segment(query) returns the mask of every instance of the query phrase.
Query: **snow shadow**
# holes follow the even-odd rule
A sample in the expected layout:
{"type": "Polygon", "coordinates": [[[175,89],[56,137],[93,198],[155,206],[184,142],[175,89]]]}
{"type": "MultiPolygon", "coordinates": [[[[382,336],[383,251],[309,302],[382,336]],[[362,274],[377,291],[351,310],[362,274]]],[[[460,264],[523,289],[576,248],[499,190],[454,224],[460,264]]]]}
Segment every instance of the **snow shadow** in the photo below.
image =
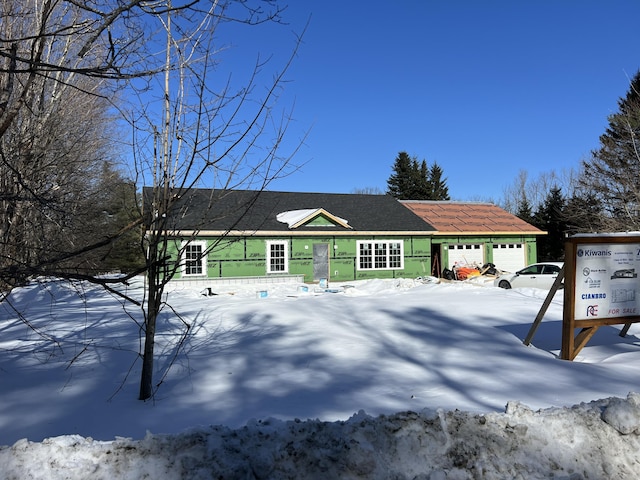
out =
{"type": "Polygon", "coordinates": [[[601,363],[563,362],[534,342],[552,337],[557,322],[543,323],[530,348],[521,343],[539,306],[537,300],[525,303],[519,299],[516,311],[505,296],[481,309],[482,297],[465,302],[448,301],[442,296],[450,290],[427,288],[409,296],[378,294],[363,298],[337,295],[265,299],[207,297],[185,294],[173,302],[175,310],[166,309],[159,322],[154,383],[161,385],[152,401],[138,401],[140,330],[135,320],[111,297],[61,290],[63,302],[46,300],[42,291],[24,291],[21,305],[34,325],[51,333],[53,340],[42,339],[9,311],[0,312],[3,342],[0,346],[0,403],[0,444],[8,444],[25,437],[37,441],[49,436],[76,434],[102,439],[124,436],[142,438],[148,430],[154,433],[175,433],[197,425],[243,426],[249,420],[263,418],[341,420],[363,410],[372,415],[402,411],[443,408],[480,412],[501,411],[509,400],[519,400],[534,408],[561,404],[569,405],[601,396],[627,395],[631,381],[627,370],[611,370],[601,363]],[[181,337],[185,330],[181,317],[191,325],[187,336],[181,337]]]}
{"type": "MultiPolygon", "coordinates": [[[[593,347],[607,347],[601,350],[605,351],[611,356],[628,352],[636,349],[640,352],[640,338],[635,335],[629,333],[624,337],[619,336],[622,325],[616,326],[605,326],[599,328],[592,338],[588,342],[583,352],[589,352],[593,347]]],[[[531,341],[531,345],[539,349],[544,350],[555,355],[559,355],[562,343],[562,321],[544,321],[539,324],[531,341]]],[[[523,342],[529,333],[532,323],[529,324],[513,324],[497,326],[499,328],[510,333],[523,342]]],[[[582,355],[588,359],[589,355],[586,353],[582,355]]]]}
{"type": "Polygon", "coordinates": [[[362,408],[372,415],[410,409],[460,408],[475,411],[501,411],[517,391],[518,398],[534,406],[553,403],[570,391],[578,392],[597,377],[603,395],[611,392],[610,386],[620,380],[614,375],[586,369],[584,365],[561,362],[541,349],[524,346],[514,331],[519,332],[518,325],[495,327],[495,318],[490,315],[477,315],[472,322],[457,315],[455,308],[448,313],[426,307],[412,308],[395,307],[362,311],[360,304],[341,297],[313,302],[299,301],[295,318],[279,319],[277,313],[264,314],[256,311],[241,318],[236,327],[193,344],[185,351],[191,366],[188,377],[172,379],[171,396],[178,398],[178,409],[207,411],[212,423],[240,426],[248,420],[247,411],[255,418],[318,418],[328,420],[346,418],[362,408]],[[558,386],[549,386],[550,377],[558,386]]]}
{"type": "Polygon", "coordinates": [[[107,425],[107,431],[114,435],[127,434],[129,425],[142,428],[145,405],[136,400],[140,371],[140,312],[139,308],[105,292],[101,287],[88,284],[63,281],[34,282],[26,287],[14,290],[6,301],[0,303],[0,381],[2,387],[0,394],[0,444],[8,444],[22,438],[37,440],[62,434],[94,435],[107,425]]]}
{"type": "MultiPolygon", "coordinates": [[[[173,398],[172,402],[182,415],[201,421],[205,412],[211,423],[240,426],[252,417],[261,418],[272,416],[285,418],[322,416],[333,409],[334,405],[346,404],[353,391],[370,387],[372,379],[359,371],[347,358],[337,359],[334,355],[340,339],[336,338],[334,345],[326,345],[326,339],[317,337],[294,325],[280,324],[275,315],[255,312],[241,317],[229,328],[220,324],[212,331],[205,325],[188,341],[177,362],[178,369],[174,368],[165,385],[167,390],[159,392],[161,397],[173,398]]],[[[349,415],[353,413],[353,407],[349,407],[349,415]]],[[[299,318],[305,322],[311,319],[299,318]]]]}

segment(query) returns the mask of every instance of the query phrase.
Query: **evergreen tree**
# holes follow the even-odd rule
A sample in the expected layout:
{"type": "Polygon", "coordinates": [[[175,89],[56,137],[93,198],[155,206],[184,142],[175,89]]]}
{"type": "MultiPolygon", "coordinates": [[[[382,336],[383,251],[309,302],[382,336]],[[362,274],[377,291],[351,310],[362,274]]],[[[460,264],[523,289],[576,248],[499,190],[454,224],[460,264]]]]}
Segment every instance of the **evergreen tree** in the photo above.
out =
{"type": "Polygon", "coordinates": [[[516,216],[521,219],[531,224],[534,223],[532,207],[528,200],[527,196],[523,192],[522,196],[519,200],[517,206],[516,216]]]}
{"type": "Polygon", "coordinates": [[[416,180],[417,184],[414,199],[428,199],[430,194],[429,173],[428,166],[426,160],[422,160],[419,171],[416,168],[416,180]]]}
{"type": "Polygon", "coordinates": [[[565,234],[567,229],[566,225],[564,212],[566,203],[560,188],[554,187],[547,195],[546,199],[533,216],[533,224],[542,230],[547,232],[547,235],[539,237],[537,242],[538,252],[538,259],[541,261],[558,261],[564,259],[564,252],[565,234]]]}
{"type": "Polygon", "coordinates": [[[135,183],[124,176],[113,163],[105,160],[95,181],[84,192],[84,207],[78,212],[76,221],[82,222],[82,229],[76,236],[76,241],[87,244],[111,237],[118,237],[113,241],[108,243],[102,247],[96,248],[79,257],[82,261],[82,272],[88,274],[100,274],[108,272],[130,273],[136,271],[142,271],[145,264],[144,253],[141,242],[141,228],[126,229],[128,226],[139,222],[141,213],[137,204],[135,183]]]}
{"type": "MultiPolygon", "coordinates": [[[[103,205],[106,218],[102,226],[102,232],[114,234],[137,220],[141,215],[140,209],[136,202],[136,187],[134,182],[127,180],[120,175],[115,175],[111,181],[111,188],[103,205]]],[[[110,272],[116,271],[127,273],[141,270],[145,263],[144,253],[140,240],[140,229],[132,229],[120,236],[103,254],[99,265],[103,271],[110,272]]]]}
{"type": "Polygon", "coordinates": [[[435,161],[429,170],[428,184],[429,188],[429,200],[435,200],[446,201],[450,200],[448,192],[448,187],[446,184],[446,179],[443,178],[443,172],[440,166],[435,161]]]}
{"type": "Polygon", "coordinates": [[[393,167],[393,172],[387,181],[388,194],[398,199],[403,200],[411,199],[412,189],[412,183],[414,183],[414,161],[406,152],[401,151],[396,158],[393,167]]]}
{"type": "Polygon", "coordinates": [[[448,188],[441,168],[436,162],[429,168],[425,159],[420,164],[416,157],[411,157],[405,152],[400,152],[396,158],[393,167],[393,172],[387,181],[387,193],[401,200],[449,200],[448,188]]]}
{"type": "Polygon", "coordinates": [[[610,230],[640,230],[640,222],[640,161],[640,71],[633,77],[627,96],[618,100],[618,112],[611,114],[608,118],[609,126],[600,138],[600,148],[592,152],[590,159],[583,162],[580,183],[581,188],[585,191],[593,193],[592,201],[597,202],[602,206],[601,225],[610,230]]]}
{"type": "Polygon", "coordinates": [[[410,177],[406,194],[407,199],[421,199],[424,195],[423,191],[425,190],[426,186],[426,181],[421,175],[421,168],[416,157],[412,157],[411,164],[410,173],[410,177]]]}
{"type": "Polygon", "coordinates": [[[566,204],[564,212],[564,219],[568,234],[589,232],[587,233],[594,233],[606,230],[608,222],[602,223],[607,216],[603,214],[601,202],[593,192],[578,192],[576,191],[572,197],[568,198],[566,204]]]}

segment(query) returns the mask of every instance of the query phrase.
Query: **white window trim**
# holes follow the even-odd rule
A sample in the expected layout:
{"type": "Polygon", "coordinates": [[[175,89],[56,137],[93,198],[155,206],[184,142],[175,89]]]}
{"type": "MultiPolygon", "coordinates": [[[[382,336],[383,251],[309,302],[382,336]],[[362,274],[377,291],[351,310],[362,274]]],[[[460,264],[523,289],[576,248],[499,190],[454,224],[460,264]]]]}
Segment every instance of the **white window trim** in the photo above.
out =
{"type": "Polygon", "coordinates": [[[356,269],[359,271],[368,271],[391,270],[400,270],[404,269],[404,240],[360,240],[356,242],[356,269]],[[360,246],[363,244],[371,244],[372,251],[374,256],[373,261],[373,266],[370,268],[361,268],[361,256],[360,254],[361,250],[360,246]],[[386,263],[387,267],[377,268],[375,266],[375,244],[386,244],[386,263]],[[400,244],[400,267],[389,267],[390,259],[390,244],[400,244]]]}
{"type": "Polygon", "coordinates": [[[198,277],[207,277],[207,254],[203,255],[200,260],[201,264],[202,273],[196,274],[187,273],[187,259],[185,258],[187,249],[187,246],[193,246],[197,245],[201,246],[203,252],[206,252],[207,246],[207,242],[203,240],[198,241],[186,241],[182,242],[181,249],[181,276],[189,278],[198,277]]]}
{"type": "Polygon", "coordinates": [[[284,240],[270,240],[266,242],[266,270],[267,274],[281,274],[289,272],[289,248],[288,241],[284,240]],[[271,270],[271,245],[284,245],[284,270],[271,270]]]}

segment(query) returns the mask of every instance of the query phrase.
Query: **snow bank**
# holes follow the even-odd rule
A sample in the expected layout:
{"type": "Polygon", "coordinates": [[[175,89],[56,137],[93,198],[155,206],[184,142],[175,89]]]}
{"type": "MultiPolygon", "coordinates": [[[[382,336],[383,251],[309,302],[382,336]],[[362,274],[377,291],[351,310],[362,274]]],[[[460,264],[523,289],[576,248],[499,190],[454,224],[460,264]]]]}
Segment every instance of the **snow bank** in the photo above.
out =
{"type": "MultiPolygon", "coordinates": [[[[431,480],[486,479],[640,479],[640,395],[627,393],[637,389],[637,366],[640,361],[638,323],[624,339],[614,327],[602,327],[573,363],[559,360],[563,295],[556,295],[530,347],[521,343],[547,294],[537,289],[503,289],[461,282],[437,284],[425,278],[358,281],[331,285],[331,293],[313,286],[301,294],[296,284],[268,285],[269,297],[257,298],[255,285],[221,287],[213,297],[184,289],[167,293],[171,305],[162,318],[157,339],[157,365],[165,377],[153,402],[138,402],[139,311],[91,284],[41,281],[13,291],[9,302],[0,302],[0,445],[0,479],[214,479],[394,479],[431,480]],[[175,313],[193,326],[177,357],[174,342],[183,328],[175,313]]],[[[127,295],[142,299],[145,283],[140,279],[127,287],[127,295]]]]}
{"type": "Polygon", "coordinates": [[[107,442],[76,436],[62,436],[35,443],[24,440],[0,449],[0,463],[3,479],[113,479],[161,478],[166,479],[273,479],[300,478],[461,480],[466,479],[627,479],[640,477],[640,461],[636,458],[640,447],[640,395],[630,393],[627,399],[611,398],[565,408],[556,408],[534,411],[518,402],[508,404],[505,413],[476,414],[460,411],[442,411],[404,412],[375,418],[361,412],[347,420],[338,422],[269,420],[253,421],[238,429],[217,426],[195,429],[179,435],[149,435],[138,441],[120,438],[107,442]]]}

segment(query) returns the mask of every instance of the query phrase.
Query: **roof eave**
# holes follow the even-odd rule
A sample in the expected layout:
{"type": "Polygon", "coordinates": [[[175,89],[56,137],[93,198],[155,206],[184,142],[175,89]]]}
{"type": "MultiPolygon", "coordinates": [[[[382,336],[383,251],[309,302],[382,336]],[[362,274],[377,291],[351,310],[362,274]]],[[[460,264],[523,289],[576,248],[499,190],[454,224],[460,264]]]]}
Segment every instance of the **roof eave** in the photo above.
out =
{"type": "Polygon", "coordinates": [[[329,230],[315,231],[307,230],[303,231],[281,230],[233,230],[229,231],[211,230],[174,230],[166,233],[171,237],[218,237],[222,236],[237,237],[247,236],[260,237],[287,236],[303,237],[308,236],[316,237],[329,236],[362,236],[367,235],[371,236],[392,235],[396,236],[403,235],[412,235],[431,236],[437,232],[431,231],[365,231],[343,230],[329,230]]]}
{"type": "Polygon", "coordinates": [[[542,231],[476,231],[463,231],[459,230],[449,231],[444,231],[440,230],[434,233],[435,236],[464,235],[476,235],[480,236],[495,235],[547,235],[548,232],[542,231]]]}

